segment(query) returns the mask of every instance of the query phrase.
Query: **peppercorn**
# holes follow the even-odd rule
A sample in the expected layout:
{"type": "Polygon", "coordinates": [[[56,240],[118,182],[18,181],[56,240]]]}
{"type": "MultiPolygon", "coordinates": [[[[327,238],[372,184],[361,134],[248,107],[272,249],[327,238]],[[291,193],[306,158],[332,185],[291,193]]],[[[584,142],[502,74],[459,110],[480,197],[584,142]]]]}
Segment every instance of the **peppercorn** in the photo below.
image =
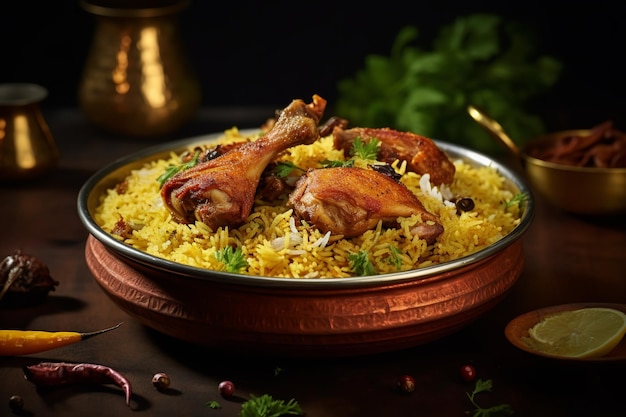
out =
{"type": "Polygon", "coordinates": [[[459,371],[462,379],[467,382],[473,382],[476,378],[476,371],[474,367],[474,366],[468,364],[460,367],[459,371]]]}
{"type": "Polygon", "coordinates": [[[224,397],[228,397],[232,396],[235,390],[235,386],[233,382],[229,381],[223,381],[219,383],[218,388],[219,393],[224,397]]]}
{"type": "Polygon", "coordinates": [[[155,388],[159,391],[163,391],[167,389],[170,385],[171,381],[168,375],[164,373],[156,373],[152,378],[152,382],[155,388]]]}
{"type": "Polygon", "coordinates": [[[23,410],[24,405],[24,401],[22,397],[18,395],[12,395],[9,399],[9,406],[13,412],[18,412],[22,410],[23,410]]]}
{"type": "Polygon", "coordinates": [[[405,393],[410,393],[414,391],[415,389],[415,381],[413,377],[408,375],[402,375],[397,381],[397,385],[400,390],[401,391],[405,393]]]}

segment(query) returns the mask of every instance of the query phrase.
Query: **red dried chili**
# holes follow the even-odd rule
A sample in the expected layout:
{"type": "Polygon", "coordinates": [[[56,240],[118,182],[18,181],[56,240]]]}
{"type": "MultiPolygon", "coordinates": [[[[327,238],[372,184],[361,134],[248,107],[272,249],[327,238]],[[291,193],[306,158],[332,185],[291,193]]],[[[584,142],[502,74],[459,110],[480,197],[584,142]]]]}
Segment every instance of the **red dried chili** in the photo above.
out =
{"type": "Polygon", "coordinates": [[[26,379],[38,386],[47,387],[51,387],[79,383],[108,384],[114,384],[123,389],[126,396],[126,404],[130,406],[130,399],[132,391],[130,382],[120,373],[109,367],[103,365],[88,363],[43,362],[36,365],[28,366],[23,367],[26,379]]]}

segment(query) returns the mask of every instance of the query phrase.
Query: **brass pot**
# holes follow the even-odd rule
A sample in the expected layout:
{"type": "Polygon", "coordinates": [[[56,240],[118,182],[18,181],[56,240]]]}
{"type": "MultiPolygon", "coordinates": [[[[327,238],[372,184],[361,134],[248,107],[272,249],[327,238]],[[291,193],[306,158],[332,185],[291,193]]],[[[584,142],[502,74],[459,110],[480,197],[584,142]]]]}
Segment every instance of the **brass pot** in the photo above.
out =
{"type": "Polygon", "coordinates": [[[11,83],[7,84],[0,84],[0,180],[17,180],[33,178],[42,174],[57,166],[59,156],[57,148],[49,128],[40,110],[40,104],[48,95],[48,90],[39,85],[26,83],[11,83]]]}
{"type": "Polygon", "coordinates": [[[96,23],[92,45],[87,57],[78,92],[78,102],[86,117],[94,124],[107,131],[129,136],[148,137],[163,135],[176,130],[192,118],[200,105],[201,97],[199,82],[187,59],[179,33],[178,13],[188,6],[188,1],[168,0],[153,2],[131,1],[121,2],[102,0],[82,0],[81,7],[96,17],[96,23]]]}
{"type": "Polygon", "coordinates": [[[538,137],[532,140],[523,147],[520,155],[530,184],[548,200],[553,205],[569,212],[585,215],[621,215],[626,214],[626,168],[601,168],[572,166],[545,161],[528,155],[533,148],[540,148],[551,147],[557,142],[566,137],[577,136],[585,136],[590,134],[590,130],[568,130],[555,132],[538,137]]]}

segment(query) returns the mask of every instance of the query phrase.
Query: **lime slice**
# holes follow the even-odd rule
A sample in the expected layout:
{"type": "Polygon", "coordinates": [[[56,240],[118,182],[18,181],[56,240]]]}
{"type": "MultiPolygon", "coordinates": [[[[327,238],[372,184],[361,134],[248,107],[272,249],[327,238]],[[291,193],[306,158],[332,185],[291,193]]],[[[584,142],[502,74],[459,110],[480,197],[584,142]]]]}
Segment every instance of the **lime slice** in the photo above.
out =
{"type": "Polygon", "coordinates": [[[617,346],[626,333],[626,314],[616,309],[595,307],[555,313],[546,317],[527,331],[534,342],[533,347],[545,353],[560,356],[582,358],[591,358],[604,356],[617,346]]]}

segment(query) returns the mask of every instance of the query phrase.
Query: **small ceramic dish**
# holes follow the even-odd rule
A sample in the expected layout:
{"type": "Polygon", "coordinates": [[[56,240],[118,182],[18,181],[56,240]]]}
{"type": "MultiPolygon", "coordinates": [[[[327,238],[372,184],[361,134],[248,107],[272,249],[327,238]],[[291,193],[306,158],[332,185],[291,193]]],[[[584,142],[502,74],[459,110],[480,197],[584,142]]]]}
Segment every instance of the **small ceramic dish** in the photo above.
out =
{"type": "Polygon", "coordinates": [[[560,356],[543,352],[535,349],[531,344],[527,342],[529,335],[528,330],[545,318],[556,313],[575,310],[585,308],[591,308],[596,307],[616,309],[626,313],[626,304],[610,303],[574,303],[547,307],[528,312],[517,317],[510,321],[505,328],[505,335],[509,342],[518,348],[529,353],[540,356],[554,359],[568,361],[591,362],[601,362],[626,361],[626,337],[612,350],[607,354],[601,357],[591,358],[580,358],[560,356]]]}

